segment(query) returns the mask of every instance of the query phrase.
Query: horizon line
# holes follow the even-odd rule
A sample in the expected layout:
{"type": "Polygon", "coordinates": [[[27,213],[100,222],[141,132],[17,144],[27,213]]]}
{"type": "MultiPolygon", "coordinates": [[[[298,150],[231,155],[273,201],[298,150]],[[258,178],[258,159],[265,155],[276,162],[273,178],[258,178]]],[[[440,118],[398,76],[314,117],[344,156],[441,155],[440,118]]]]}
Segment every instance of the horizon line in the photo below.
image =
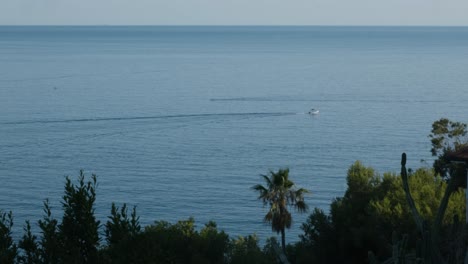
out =
{"type": "Polygon", "coordinates": [[[0,27],[68,27],[468,27],[468,25],[427,25],[423,24],[407,25],[381,25],[377,24],[371,25],[362,25],[358,24],[354,25],[346,25],[316,24],[290,24],[292,25],[286,24],[197,24],[193,25],[183,24],[0,24],[0,27]]]}

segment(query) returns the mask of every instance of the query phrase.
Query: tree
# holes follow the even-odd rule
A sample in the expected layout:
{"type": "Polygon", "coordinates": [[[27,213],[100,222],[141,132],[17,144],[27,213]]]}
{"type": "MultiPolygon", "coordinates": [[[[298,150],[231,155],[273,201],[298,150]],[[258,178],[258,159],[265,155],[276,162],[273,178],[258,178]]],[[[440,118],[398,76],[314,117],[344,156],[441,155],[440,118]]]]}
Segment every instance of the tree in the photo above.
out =
{"type": "MultiPolygon", "coordinates": [[[[215,264],[220,263],[224,263],[224,253],[228,250],[229,244],[229,236],[223,231],[220,232],[217,228],[217,224],[213,221],[209,221],[200,231],[198,237],[197,235],[195,241],[196,250],[197,254],[203,257],[208,260],[209,263],[215,264]]],[[[199,256],[197,260],[204,259],[199,256]]]]}
{"type": "MultiPolygon", "coordinates": [[[[418,231],[402,185],[402,178],[394,173],[385,173],[381,176],[370,167],[365,166],[360,162],[355,162],[348,170],[347,181],[348,187],[343,197],[336,198],[330,206],[330,215],[326,215],[321,209],[315,209],[301,228],[304,232],[300,237],[301,241],[296,244],[296,263],[368,263],[368,251],[373,252],[378,260],[384,260],[391,256],[393,252],[393,233],[407,236],[407,248],[410,252],[414,252],[421,237],[418,231]]],[[[416,207],[421,217],[426,223],[431,224],[437,216],[441,201],[444,197],[447,184],[441,177],[436,176],[432,169],[421,168],[408,175],[409,187],[416,207]]],[[[448,202],[442,224],[440,243],[442,254],[449,254],[451,248],[444,246],[456,239],[452,231],[455,216],[459,215],[459,222],[464,222],[465,197],[462,191],[458,190],[452,193],[448,202]]]]}
{"type": "Polygon", "coordinates": [[[127,216],[126,209],[123,208],[119,211],[117,207],[113,207],[111,221],[106,225],[109,244],[101,250],[101,258],[99,263],[183,263],[207,263],[214,264],[225,263],[225,259],[229,246],[229,236],[223,231],[218,230],[215,222],[209,222],[198,232],[195,225],[195,220],[192,218],[180,221],[174,224],[164,221],[157,221],[141,230],[139,226],[131,223],[133,219],[137,219],[134,212],[130,218],[127,216]]]}
{"type": "Polygon", "coordinates": [[[243,237],[241,235],[237,238],[232,240],[230,244],[230,248],[227,255],[227,263],[234,264],[245,264],[264,263],[264,256],[261,250],[258,245],[258,239],[256,235],[251,235],[243,237]]]}
{"type": "Polygon", "coordinates": [[[336,257],[340,254],[334,254],[330,253],[337,248],[336,241],[336,233],[333,226],[332,221],[330,216],[324,213],[324,211],[316,207],[306,221],[300,226],[304,233],[299,236],[301,240],[296,245],[296,259],[292,263],[338,263],[342,262],[336,257]]]}
{"type": "Polygon", "coordinates": [[[43,210],[45,214],[43,217],[43,219],[38,221],[42,236],[39,242],[40,248],[40,257],[42,263],[47,263],[54,264],[59,263],[60,247],[59,239],[58,234],[58,221],[52,217],[52,213],[51,208],[49,204],[49,200],[47,198],[44,203],[44,208],[43,210]]]}
{"type": "Polygon", "coordinates": [[[136,213],[136,207],[133,208],[130,219],[128,215],[128,210],[126,204],[124,203],[121,209],[115,206],[115,203],[112,203],[111,212],[111,216],[108,217],[109,219],[105,225],[106,229],[105,230],[106,239],[109,246],[112,246],[129,237],[134,237],[141,231],[141,227],[139,223],[139,217],[136,213]]]}
{"type": "MultiPolygon", "coordinates": [[[[357,161],[347,170],[347,183],[348,187],[343,197],[336,198],[330,206],[330,210],[332,225],[336,238],[330,247],[336,247],[337,254],[332,250],[328,252],[328,256],[332,256],[336,259],[338,263],[364,263],[367,258],[367,254],[368,250],[376,251],[385,250],[385,236],[383,231],[378,230],[381,224],[377,221],[375,216],[369,209],[370,202],[382,195],[379,189],[381,179],[379,175],[373,168],[364,166],[361,162],[357,161]]],[[[329,242],[331,240],[320,238],[329,242]]],[[[316,214],[315,219],[319,216],[316,214]]],[[[320,254],[324,254],[322,250],[320,254]]]]}
{"type": "Polygon", "coordinates": [[[97,221],[94,215],[94,203],[96,199],[96,176],[92,174],[92,181],[85,182],[84,172],[81,169],[77,185],[73,184],[69,178],[66,178],[65,191],[63,198],[62,205],[64,212],[62,223],[58,226],[60,243],[63,250],[63,262],[68,263],[96,263],[98,255],[99,236],[98,229],[101,221],[97,221]]]}
{"type": "Polygon", "coordinates": [[[18,262],[20,263],[31,264],[40,263],[40,254],[38,247],[37,238],[36,236],[32,234],[31,229],[30,222],[26,220],[26,224],[24,228],[25,233],[23,236],[23,238],[19,241],[18,246],[23,252],[23,255],[19,256],[18,257],[18,262]]]}
{"type": "Polygon", "coordinates": [[[435,172],[447,179],[451,175],[457,175],[463,173],[464,170],[460,170],[460,166],[450,163],[446,156],[451,152],[459,150],[462,147],[468,145],[467,132],[467,124],[459,122],[454,122],[446,118],[442,118],[433,123],[431,133],[429,136],[432,145],[431,152],[433,156],[437,157],[433,165],[435,172]]]}
{"type": "Polygon", "coordinates": [[[0,211],[0,263],[6,263],[4,264],[13,263],[17,255],[17,247],[13,240],[11,235],[11,231],[13,224],[13,216],[11,211],[8,213],[0,211]]]}
{"type": "Polygon", "coordinates": [[[285,228],[290,228],[292,223],[292,216],[287,207],[294,207],[298,212],[302,213],[307,211],[308,207],[304,201],[304,194],[310,192],[303,188],[296,189],[294,183],[289,178],[289,169],[279,169],[277,173],[270,171],[269,175],[262,175],[262,176],[266,183],[266,187],[260,184],[251,187],[260,194],[258,198],[263,201],[264,207],[268,204],[270,208],[264,219],[265,222],[271,223],[272,230],[278,233],[281,233],[282,245],[283,252],[286,252],[285,237],[285,228]]]}
{"type": "MultiPolygon", "coordinates": [[[[379,222],[384,222],[390,224],[392,228],[398,228],[400,233],[407,232],[415,228],[414,221],[410,208],[406,201],[406,196],[402,184],[402,179],[394,174],[385,174],[379,187],[382,197],[372,200],[369,205],[372,212],[376,214],[379,218],[379,222]]],[[[433,169],[421,168],[409,175],[408,179],[409,187],[417,209],[421,217],[425,220],[429,222],[435,219],[440,202],[443,198],[447,184],[441,177],[435,175],[433,169]]],[[[457,190],[451,194],[443,220],[443,224],[447,225],[452,223],[454,217],[457,215],[464,220],[464,204],[465,198],[462,190],[457,190]]]]}

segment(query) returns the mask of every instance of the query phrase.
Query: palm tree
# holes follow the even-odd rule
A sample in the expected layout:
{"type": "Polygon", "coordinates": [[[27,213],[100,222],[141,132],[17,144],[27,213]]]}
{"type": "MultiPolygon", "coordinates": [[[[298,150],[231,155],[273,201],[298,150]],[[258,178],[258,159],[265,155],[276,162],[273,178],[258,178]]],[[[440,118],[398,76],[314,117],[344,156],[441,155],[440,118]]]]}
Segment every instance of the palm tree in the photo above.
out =
{"type": "Polygon", "coordinates": [[[290,228],[292,223],[292,218],[291,214],[288,210],[288,207],[294,207],[298,212],[302,213],[307,211],[308,207],[304,201],[304,194],[310,192],[307,190],[302,188],[296,189],[294,183],[289,178],[289,169],[279,169],[276,173],[270,170],[269,175],[262,175],[266,183],[266,187],[260,184],[251,187],[260,194],[259,195],[258,199],[262,200],[265,207],[268,203],[271,207],[265,216],[264,221],[271,224],[272,230],[278,233],[281,233],[281,239],[283,252],[285,252],[285,228],[290,228]]]}

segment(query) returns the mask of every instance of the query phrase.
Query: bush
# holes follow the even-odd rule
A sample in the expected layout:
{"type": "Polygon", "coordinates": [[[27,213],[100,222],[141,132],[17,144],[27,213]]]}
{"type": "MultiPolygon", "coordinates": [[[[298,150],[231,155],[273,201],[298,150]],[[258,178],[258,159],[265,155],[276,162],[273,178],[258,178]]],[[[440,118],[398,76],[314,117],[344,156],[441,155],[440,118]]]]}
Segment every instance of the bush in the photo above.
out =
{"type": "MultiPolygon", "coordinates": [[[[301,241],[296,244],[295,258],[298,263],[366,263],[368,259],[368,251],[372,251],[379,259],[385,259],[392,254],[392,232],[409,235],[409,246],[414,250],[418,237],[417,230],[405,197],[401,179],[398,175],[389,173],[385,174],[381,178],[372,168],[363,166],[360,162],[356,162],[349,168],[347,178],[348,188],[343,196],[334,200],[330,207],[330,215],[326,215],[322,210],[315,209],[301,228],[305,232],[300,236],[301,241]]],[[[441,178],[436,176],[432,169],[423,168],[416,171],[409,176],[411,191],[417,207],[426,221],[433,221],[446,187],[446,182],[441,178]]],[[[451,194],[444,221],[447,230],[456,215],[463,216],[459,221],[464,221],[464,194],[460,191],[451,194]]]]}

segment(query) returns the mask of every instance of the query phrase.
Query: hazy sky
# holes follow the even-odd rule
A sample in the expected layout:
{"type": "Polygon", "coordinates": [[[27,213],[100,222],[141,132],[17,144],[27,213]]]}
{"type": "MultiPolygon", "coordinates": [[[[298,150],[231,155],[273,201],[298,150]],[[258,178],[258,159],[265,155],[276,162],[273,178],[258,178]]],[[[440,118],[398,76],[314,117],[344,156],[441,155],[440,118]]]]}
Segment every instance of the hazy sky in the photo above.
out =
{"type": "Polygon", "coordinates": [[[0,0],[0,25],[464,25],[468,26],[468,0],[0,0]]]}

